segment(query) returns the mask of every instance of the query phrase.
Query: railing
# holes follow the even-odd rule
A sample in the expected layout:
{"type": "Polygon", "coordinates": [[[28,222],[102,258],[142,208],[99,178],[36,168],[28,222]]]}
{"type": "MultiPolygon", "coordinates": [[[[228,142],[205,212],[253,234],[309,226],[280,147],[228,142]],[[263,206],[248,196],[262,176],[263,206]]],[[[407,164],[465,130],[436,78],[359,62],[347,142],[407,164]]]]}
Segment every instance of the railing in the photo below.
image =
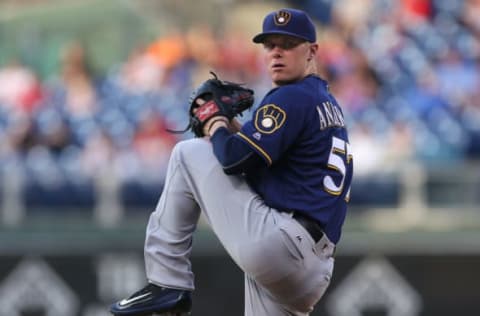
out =
{"type": "MultiPolygon", "coordinates": [[[[410,163],[390,174],[377,174],[355,178],[352,188],[352,197],[350,211],[351,217],[369,223],[369,228],[385,230],[398,230],[419,227],[441,228],[447,224],[449,228],[457,226],[480,227],[480,169],[477,164],[466,164],[448,168],[426,168],[416,163],[410,163]]],[[[139,200],[137,208],[134,201],[128,205],[122,200],[123,182],[118,178],[113,170],[104,169],[92,180],[94,195],[93,206],[78,206],[81,210],[81,216],[103,227],[117,227],[126,217],[129,209],[146,207],[145,212],[151,212],[156,201],[139,200]]],[[[6,227],[15,227],[29,220],[31,214],[42,215],[42,209],[33,204],[26,206],[25,195],[25,188],[29,180],[21,168],[14,165],[1,177],[0,214],[0,223],[6,227]]],[[[54,208],[76,208],[61,206],[50,206],[45,214],[46,218],[54,210],[57,217],[68,216],[68,213],[54,208]]],[[[161,193],[161,184],[144,184],[152,192],[158,192],[159,197],[161,193]]]]}

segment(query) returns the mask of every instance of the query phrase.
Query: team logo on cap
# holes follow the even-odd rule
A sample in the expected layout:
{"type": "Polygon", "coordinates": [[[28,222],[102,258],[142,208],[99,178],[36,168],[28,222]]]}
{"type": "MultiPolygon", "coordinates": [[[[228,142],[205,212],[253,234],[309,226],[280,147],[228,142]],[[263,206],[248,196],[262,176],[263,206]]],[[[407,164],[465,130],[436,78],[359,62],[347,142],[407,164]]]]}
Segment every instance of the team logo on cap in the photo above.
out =
{"type": "Polygon", "coordinates": [[[278,11],[275,15],[274,20],[275,24],[281,26],[285,25],[289,22],[291,18],[291,14],[289,12],[285,11],[278,11]]]}

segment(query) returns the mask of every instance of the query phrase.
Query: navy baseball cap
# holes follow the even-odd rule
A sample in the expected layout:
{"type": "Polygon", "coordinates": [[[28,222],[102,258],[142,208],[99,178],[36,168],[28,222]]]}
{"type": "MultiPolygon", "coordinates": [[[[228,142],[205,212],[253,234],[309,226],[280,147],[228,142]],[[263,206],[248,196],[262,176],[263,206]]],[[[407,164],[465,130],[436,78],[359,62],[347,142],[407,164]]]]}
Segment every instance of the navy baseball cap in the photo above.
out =
{"type": "Polygon", "coordinates": [[[303,11],[295,9],[286,8],[269,13],[264,19],[263,24],[263,32],[257,35],[253,38],[253,42],[258,43],[262,43],[267,35],[278,34],[288,35],[300,38],[310,42],[316,42],[316,33],[314,25],[312,21],[307,14],[303,11]]]}

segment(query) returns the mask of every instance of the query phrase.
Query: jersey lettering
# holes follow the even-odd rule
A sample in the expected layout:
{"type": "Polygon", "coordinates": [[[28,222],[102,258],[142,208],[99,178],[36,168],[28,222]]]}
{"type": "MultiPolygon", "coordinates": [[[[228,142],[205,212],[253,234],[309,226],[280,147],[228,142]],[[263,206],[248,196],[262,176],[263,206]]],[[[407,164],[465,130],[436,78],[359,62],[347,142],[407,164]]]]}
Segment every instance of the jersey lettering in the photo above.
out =
{"type": "MultiPolygon", "coordinates": [[[[331,194],[336,196],[340,195],[343,191],[344,184],[347,170],[346,164],[350,164],[352,160],[352,156],[350,153],[350,147],[349,143],[339,138],[332,136],[332,145],[329,156],[328,161],[328,168],[332,169],[339,172],[342,178],[339,184],[336,184],[331,176],[325,176],[323,183],[325,191],[331,194]]],[[[346,195],[346,199],[348,202],[349,197],[346,195]]],[[[348,196],[350,192],[350,188],[348,188],[348,196]]]]}
{"type": "Polygon", "coordinates": [[[264,98],[255,112],[251,121],[247,121],[237,135],[257,153],[265,161],[268,168],[260,168],[245,175],[252,187],[264,200],[267,206],[283,211],[296,210],[305,214],[321,223],[327,235],[335,243],[340,236],[340,228],[346,214],[353,169],[353,162],[350,154],[346,124],[342,111],[335,98],[326,91],[326,82],[315,76],[307,76],[304,80],[272,89],[264,98]]]}
{"type": "Polygon", "coordinates": [[[320,131],[330,127],[345,127],[345,123],[343,115],[338,107],[334,106],[330,101],[325,101],[327,102],[323,102],[321,107],[319,106],[316,107],[320,122],[320,131]]]}

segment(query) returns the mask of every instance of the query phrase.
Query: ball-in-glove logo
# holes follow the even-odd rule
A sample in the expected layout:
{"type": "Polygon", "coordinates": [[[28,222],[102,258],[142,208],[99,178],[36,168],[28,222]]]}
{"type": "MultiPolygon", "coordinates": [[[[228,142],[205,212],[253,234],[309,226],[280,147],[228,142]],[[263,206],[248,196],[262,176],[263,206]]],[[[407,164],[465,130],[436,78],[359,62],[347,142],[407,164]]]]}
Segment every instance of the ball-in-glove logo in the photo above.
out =
{"type": "Polygon", "coordinates": [[[284,11],[279,11],[275,14],[274,19],[274,21],[276,25],[282,26],[287,24],[290,20],[291,19],[291,15],[290,12],[284,11]]]}
{"type": "Polygon", "coordinates": [[[255,125],[256,129],[262,133],[266,134],[270,134],[274,132],[281,127],[284,123],[286,119],[286,113],[282,109],[277,106],[273,104],[268,104],[258,109],[256,113],[255,120],[255,125]]]}

